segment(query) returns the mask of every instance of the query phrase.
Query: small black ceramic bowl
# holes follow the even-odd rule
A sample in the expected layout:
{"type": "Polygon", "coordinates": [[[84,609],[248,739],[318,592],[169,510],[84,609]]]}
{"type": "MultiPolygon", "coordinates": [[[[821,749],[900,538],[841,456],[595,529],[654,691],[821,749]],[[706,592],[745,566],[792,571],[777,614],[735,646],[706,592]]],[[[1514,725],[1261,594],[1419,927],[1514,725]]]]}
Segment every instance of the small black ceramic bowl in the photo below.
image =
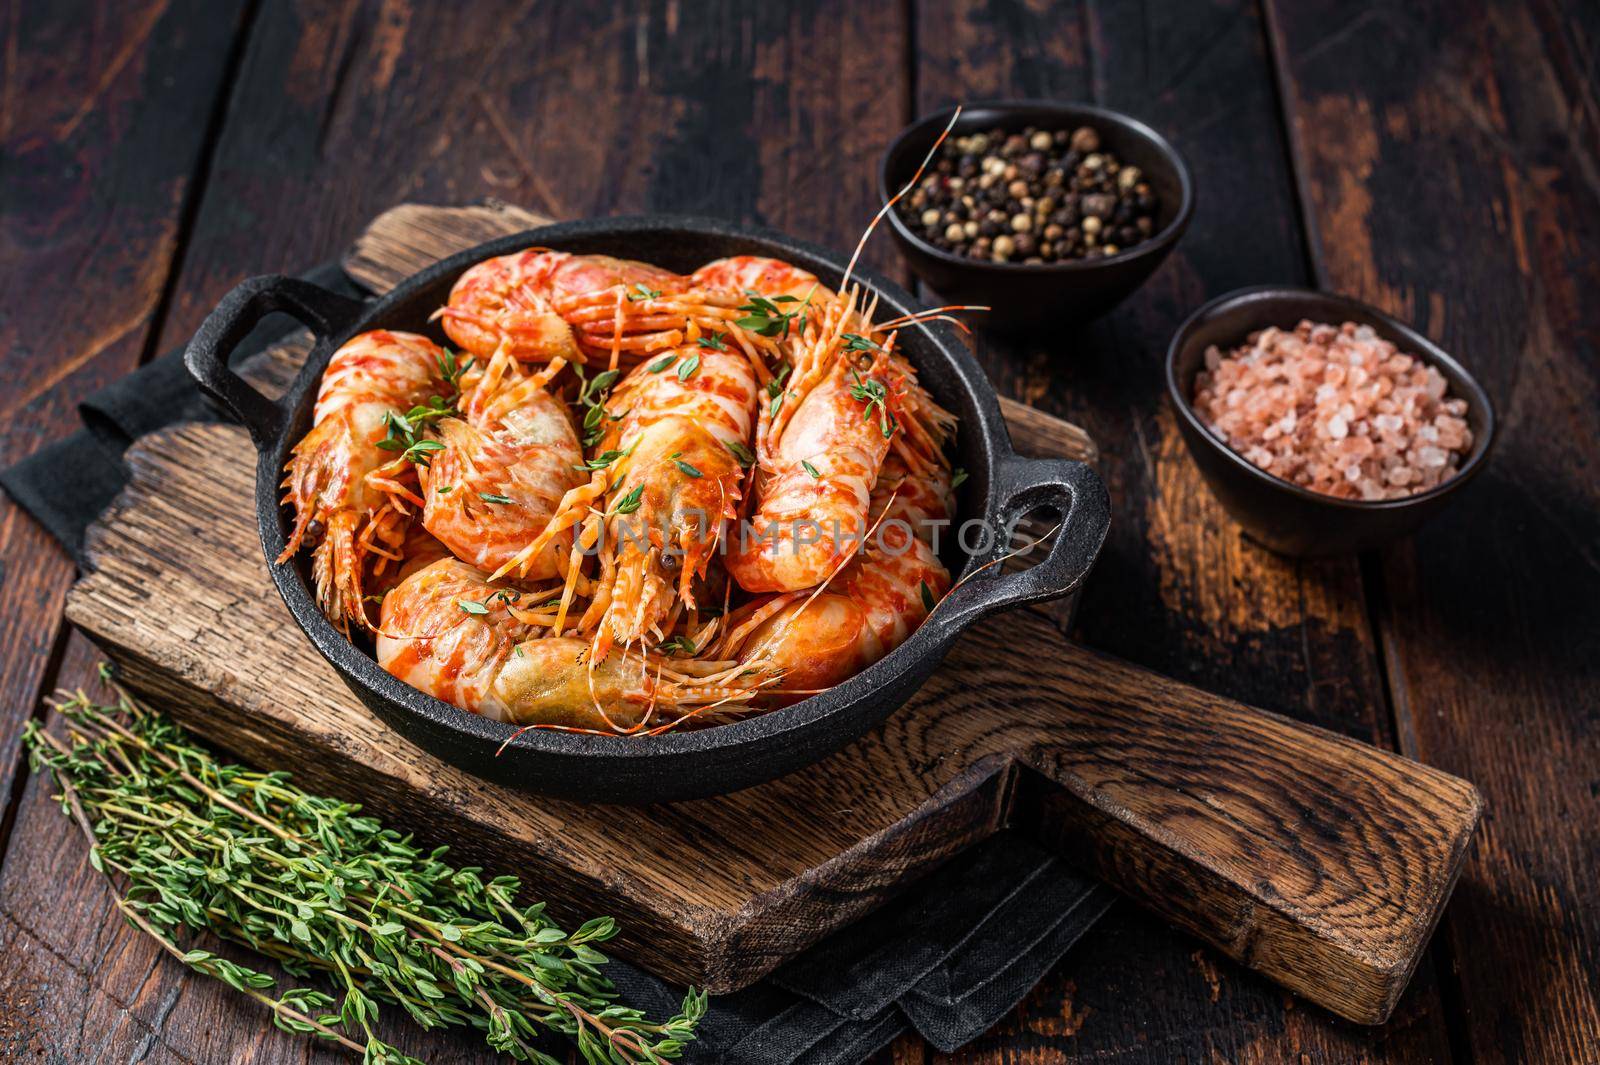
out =
{"type": "Polygon", "coordinates": [[[1280,553],[1297,556],[1323,556],[1368,550],[1409,534],[1437,512],[1484,467],[1496,433],[1496,419],[1488,395],[1457,361],[1411,327],[1375,308],[1348,297],[1295,288],[1266,286],[1239,290],[1214,299],[1192,314],[1179,328],[1169,346],[1166,365],[1168,395],[1188,449],[1216,497],[1252,538],[1280,553]],[[1402,499],[1365,501],[1337,498],[1303,488],[1259,469],[1208,429],[1191,407],[1195,378],[1203,366],[1205,350],[1213,344],[1224,350],[1243,344],[1248,335],[1271,326],[1292,330],[1302,319],[1336,326],[1348,321],[1371,326],[1378,336],[1437,368],[1448,379],[1450,396],[1465,399],[1473,445],[1454,476],[1435,488],[1402,499]]]}
{"type": "MultiPolygon", "coordinates": [[[[1189,224],[1195,201],[1194,184],[1187,165],[1168,141],[1143,123],[1126,115],[1090,105],[1047,101],[987,101],[965,106],[951,136],[966,135],[998,127],[1011,133],[1032,126],[1051,131],[1089,126],[1099,132],[1103,149],[1140,168],[1159,201],[1155,232],[1150,239],[1105,258],[1038,264],[988,262],[955,255],[923,240],[900,217],[898,207],[888,213],[891,230],[912,271],[950,302],[991,307],[990,312],[974,320],[988,328],[1012,332],[1031,332],[1084,322],[1110,310],[1146,280],[1171,251],[1189,224]]],[[[890,144],[879,165],[879,190],[883,203],[904,187],[948,123],[952,112],[949,108],[912,124],[890,144]]]]}

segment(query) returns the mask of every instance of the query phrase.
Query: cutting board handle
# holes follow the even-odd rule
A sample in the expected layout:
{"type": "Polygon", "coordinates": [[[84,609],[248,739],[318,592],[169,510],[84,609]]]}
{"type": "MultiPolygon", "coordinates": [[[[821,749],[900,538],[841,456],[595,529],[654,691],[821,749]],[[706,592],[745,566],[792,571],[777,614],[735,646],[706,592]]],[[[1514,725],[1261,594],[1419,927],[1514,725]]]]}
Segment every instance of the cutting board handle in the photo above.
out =
{"type": "Polygon", "coordinates": [[[1030,716],[1046,724],[1046,738],[1020,753],[1014,817],[1073,862],[1244,964],[1354,1021],[1379,1024],[1391,1014],[1449,895],[1483,805],[1472,784],[1379,748],[1238,703],[1079,646],[1063,643],[1051,649],[1051,689],[1029,694],[1039,702],[1030,716]]]}

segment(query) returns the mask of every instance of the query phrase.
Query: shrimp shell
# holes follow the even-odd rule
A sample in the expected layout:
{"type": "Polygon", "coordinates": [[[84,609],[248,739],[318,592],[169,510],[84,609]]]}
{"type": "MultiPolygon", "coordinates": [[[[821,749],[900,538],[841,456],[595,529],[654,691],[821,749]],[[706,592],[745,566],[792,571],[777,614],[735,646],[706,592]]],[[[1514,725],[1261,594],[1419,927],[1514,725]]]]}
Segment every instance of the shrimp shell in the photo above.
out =
{"type": "Polygon", "coordinates": [[[416,571],[385,597],[376,651],[381,666],[402,681],[471,712],[515,724],[615,733],[636,731],[656,723],[668,727],[689,715],[713,711],[721,718],[744,711],[755,688],[736,679],[740,670],[717,665],[684,673],[687,664],[654,656],[614,654],[592,662],[587,640],[546,635],[543,628],[519,620],[516,601],[542,598],[547,592],[525,595],[490,584],[481,572],[451,557],[416,571]]]}
{"type": "Polygon", "coordinates": [[[446,307],[439,312],[445,331],[454,342],[483,359],[502,349],[521,362],[548,362],[556,358],[584,362],[573,328],[558,310],[561,303],[636,284],[658,291],[678,291],[685,284],[679,276],[649,264],[595,255],[575,255],[543,249],[532,249],[479,262],[463,274],[453,287],[446,307]]]}
{"type": "Polygon", "coordinates": [[[312,429],[296,445],[287,464],[284,501],[295,509],[295,522],[277,564],[287,562],[305,542],[315,522],[321,526],[321,537],[313,550],[313,579],[319,606],[334,624],[345,630],[351,622],[367,625],[362,596],[363,569],[373,552],[395,554],[404,541],[410,515],[373,480],[396,456],[376,446],[387,436],[387,415],[406,411],[439,391],[440,348],[418,334],[377,330],[353,338],[332,355],[322,379],[314,411],[312,429]]]}
{"type": "Polygon", "coordinates": [[[524,549],[543,534],[566,492],[581,482],[582,451],[564,404],[547,391],[541,378],[500,378],[492,388],[487,377],[467,400],[464,418],[444,419],[436,428],[445,449],[435,454],[427,478],[423,524],[459,558],[483,569],[495,570],[517,559],[515,575],[526,580],[557,576],[571,538],[558,538],[539,554],[523,555],[524,549]]]}
{"type": "Polygon", "coordinates": [[[689,275],[691,283],[697,287],[731,290],[740,293],[753,291],[769,298],[784,295],[803,300],[813,296],[819,299],[833,299],[833,293],[821,285],[816,275],[782,260],[757,256],[735,256],[707,263],[689,275]]]}
{"type": "Polygon", "coordinates": [[[951,587],[951,575],[931,546],[931,535],[949,515],[949,472],[941,463],[922,473],[910,472],[899,459],[891,455],[870,501],[875,524],[864,548],[835,575],[815,591],[795,591],[756,601],[729,618],[722,653],[733,655],[767,675],[780,674],[779,687],[760,698],[763,705],[784,705],[843,681],[884,656],[904,642],[951,587]]]}

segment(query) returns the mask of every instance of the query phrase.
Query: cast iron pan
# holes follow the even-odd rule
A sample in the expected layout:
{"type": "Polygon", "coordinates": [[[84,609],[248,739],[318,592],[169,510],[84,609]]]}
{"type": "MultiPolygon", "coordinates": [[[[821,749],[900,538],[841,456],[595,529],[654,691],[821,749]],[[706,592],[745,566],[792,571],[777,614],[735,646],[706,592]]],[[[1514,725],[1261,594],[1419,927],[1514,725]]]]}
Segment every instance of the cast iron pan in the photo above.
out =
{"type": "MultiPolygon", "coordinates": [[[[962,629],[995,611],[1070,594],[1087,574],[1107,533],[1110,501],[1096,473],[1079,462],[1024,459],[1014,453],[992,388],[956,332],[945,324],[902,330],[900,343],[934,397],[960,418],[952,459],[970,473],[959,493],[956,523],[983,516],[992,529],[1009,529],[1028,512],[1045,506],[1059,512],[1063,524],[1046,556],[1030,569],[1007,573],[993,566],[956,588],[903,646],[843,684],[787,708],[720,727],[640,738],[601,737],[528,730],[497,754],[513,727],[463,711],[397,680],[331,626],[315,605],[303,558],[277,566],[291,516],[279,503],[283,467],[293,445],[309,428],[320,375],[331,353],[353,335],[376,328],[414,331],[445,339],[428,321],[462,271],[481,260],[534,247],[642,259],[683,273],[716,258],[742,254],[777,256],[814,272],[827,284],[838,285],[846,261],[833,252],[777,234],[706,219],[652,216],[565,223],[501,238],[458,254],[412,276],[380,299],[358,302],[297,279],[269,276],[244,281],[218,304],[188,346],[185,361],[201,388],[245,424],[259,453],[255,492],[261,540],[272,578],[298,625],[354,693],[382,720],[416,744],[463,769],[502,784],[561,797],[608,802],[654,802],[719,794],[759,783],[818,760],[863,734],[907,700],[936,668],[962,629]],[[268,400],[228,368],[228,355],[261,318],[273,312],[288,313],[308,326],[317,340],[299,376],[281,401],[268,400]]],[[[920,309],[908,294],[879,275],[856,271],[881,297],[880,321],[920,309]]],[[[1006,551],[1003,534],[969,557],[951,542],[944,553],[953,573],[969,571],[1006,551]]]]}

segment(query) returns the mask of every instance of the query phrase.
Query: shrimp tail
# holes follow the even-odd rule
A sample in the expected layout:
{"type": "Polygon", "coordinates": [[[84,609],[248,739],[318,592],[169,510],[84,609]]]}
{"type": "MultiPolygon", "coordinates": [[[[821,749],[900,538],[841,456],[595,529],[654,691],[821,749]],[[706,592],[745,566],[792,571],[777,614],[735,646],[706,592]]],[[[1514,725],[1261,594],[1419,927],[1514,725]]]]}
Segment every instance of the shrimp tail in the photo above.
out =
{"type": "Polygon", "coordinates": [[[364,606],[362,586],[361,557],[357,547],[356,535],[359,516],[352,510],[340,510],[329,518],[324,536],[313,552],[313,582],[316,588],[318,601],[326,605],[329,616],[346,626],[352,621],[369,628],[364,606]]]}

